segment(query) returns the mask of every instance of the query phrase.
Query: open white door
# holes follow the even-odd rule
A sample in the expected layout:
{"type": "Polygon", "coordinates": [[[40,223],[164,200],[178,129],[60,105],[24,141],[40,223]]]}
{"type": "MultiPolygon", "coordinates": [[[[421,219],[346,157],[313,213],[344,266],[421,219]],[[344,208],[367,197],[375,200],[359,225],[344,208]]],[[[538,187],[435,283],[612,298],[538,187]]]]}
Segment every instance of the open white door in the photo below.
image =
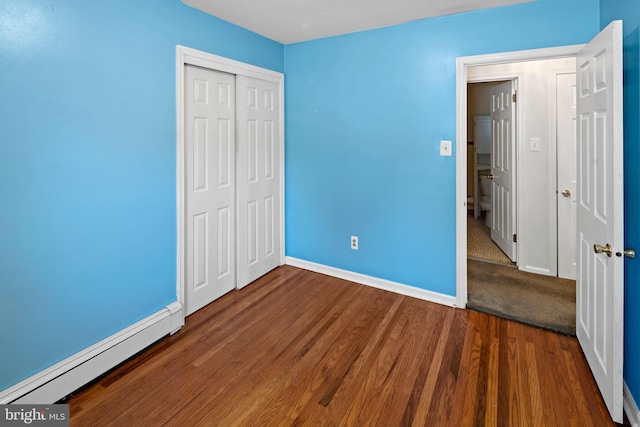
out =
{"type": "Polygon", "coordinates": [[[516,262],[516,174],[514,168],[516,161],[515,138],[515,108],[512,102],[512,98],[514,94],[513,81],[507,81],[490,89],[491,96],[492,150],[491,175],[493,179],[492,192],[492,202],[493,222],[491,228],[491,238],[512,261],[516,262]]]}
{"type": "Polygon", "coordinates": [[[558,251],[558,277],[572,280],[576,280],[577,264],[576,248],[577,240],[576,209],[577,201],[576,193],[577,185],[576,171],[577,145],[577,86],[575,73],[556,74],[556,110],[557,118],[556,122],[557,146],[557,219],[558,235],[557,239],[558,251]]]}
{"type": "Polygon", "coordinates": [[[613,420],[619,423],[623,422],[623,325],[624,311],[623,278],[623,158],[622,95],[622,21],[614,21],[581,50],[577,57],[578,109],[578,199],[577,214],[578,236],[577,319],[576,326],[578,339],[613,420]]]}
{"type": "Polygon", "coordinates": [[[280,209],[281,203],[280,180],[280,146],[278,142],[280,130],[278,84],[244,76],[237,76],[238,156],[238,233],[237,288],[243,287],[280,265],[280,209]]]}

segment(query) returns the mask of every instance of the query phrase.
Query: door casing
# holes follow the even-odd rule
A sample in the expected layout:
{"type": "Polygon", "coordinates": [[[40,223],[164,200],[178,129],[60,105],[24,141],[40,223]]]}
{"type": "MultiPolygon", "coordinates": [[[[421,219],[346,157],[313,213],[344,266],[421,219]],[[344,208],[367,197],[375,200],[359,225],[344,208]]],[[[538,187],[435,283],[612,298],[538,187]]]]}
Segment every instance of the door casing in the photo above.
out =
{"type": "Polygon", "coordinates": [[[185,164],[185,150],[184,131],[185,127],[184,112],[184,103],[185,65],[192,65],[236,75],[245,76],[276,83],[278,87],[279,105],[279,131],[276,141],[279,145],[280,161],[279,181],[280,189],[280,252],[279,257],[281,266],[285,261],[284,205],[285,207],[284,179],[284,75],[278,72],[233,60],[177,44],[176,49],[176,165],[177,252],[176,291],[178,301],[184,308],[185,298],[185,194],[184,190],[186,169],[185,164]]]}

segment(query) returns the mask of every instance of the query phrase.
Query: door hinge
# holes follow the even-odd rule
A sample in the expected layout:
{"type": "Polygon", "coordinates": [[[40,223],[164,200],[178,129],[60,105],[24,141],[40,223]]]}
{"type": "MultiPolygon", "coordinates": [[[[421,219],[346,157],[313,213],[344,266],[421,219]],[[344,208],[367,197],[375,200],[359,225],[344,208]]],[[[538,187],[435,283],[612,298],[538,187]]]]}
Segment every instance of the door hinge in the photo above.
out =
{"type": "Polygon", "coordinates": [[[512,238],[514,243],[518,242],[517,241],[517,234],[513,234],[513,237],[512,238]]]}
{"type": "Polygon", "coordinates": [[[513,93],[512,96],[512,102],[515,103],[517,102],[517,93],[513,93]]]}

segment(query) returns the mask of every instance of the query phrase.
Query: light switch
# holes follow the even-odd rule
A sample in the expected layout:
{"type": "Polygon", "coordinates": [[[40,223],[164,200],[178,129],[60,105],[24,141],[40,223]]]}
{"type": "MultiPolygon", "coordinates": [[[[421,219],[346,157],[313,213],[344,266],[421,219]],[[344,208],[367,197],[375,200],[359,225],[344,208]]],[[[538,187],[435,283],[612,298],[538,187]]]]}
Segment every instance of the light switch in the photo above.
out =
{"type": "Polygon", "coordinates": [[[443,156],[451,156],[452,154],[452,141],[446,140],[441,140],[440,143],[440,155],[443,156]]]}
{"type": "Polygon", "coordinates": [[[530,141],[530,151],[533,152],[539,152],[540,150],[540,139],[538,138],[531,138],[530,141]]]}

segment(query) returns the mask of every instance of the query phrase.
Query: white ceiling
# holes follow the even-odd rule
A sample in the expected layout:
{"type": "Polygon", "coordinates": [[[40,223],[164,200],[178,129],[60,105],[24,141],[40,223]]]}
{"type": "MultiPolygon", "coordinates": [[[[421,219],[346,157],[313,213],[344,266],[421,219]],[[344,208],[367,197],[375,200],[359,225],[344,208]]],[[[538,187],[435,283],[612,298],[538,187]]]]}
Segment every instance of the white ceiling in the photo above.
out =
{"type": "Polygon", "coordinates": [[[181,0],[186,4],[247,29],[284,44],[287,44],[393,25],[426,18],[532,1],[535,0],[181,0]]]}

